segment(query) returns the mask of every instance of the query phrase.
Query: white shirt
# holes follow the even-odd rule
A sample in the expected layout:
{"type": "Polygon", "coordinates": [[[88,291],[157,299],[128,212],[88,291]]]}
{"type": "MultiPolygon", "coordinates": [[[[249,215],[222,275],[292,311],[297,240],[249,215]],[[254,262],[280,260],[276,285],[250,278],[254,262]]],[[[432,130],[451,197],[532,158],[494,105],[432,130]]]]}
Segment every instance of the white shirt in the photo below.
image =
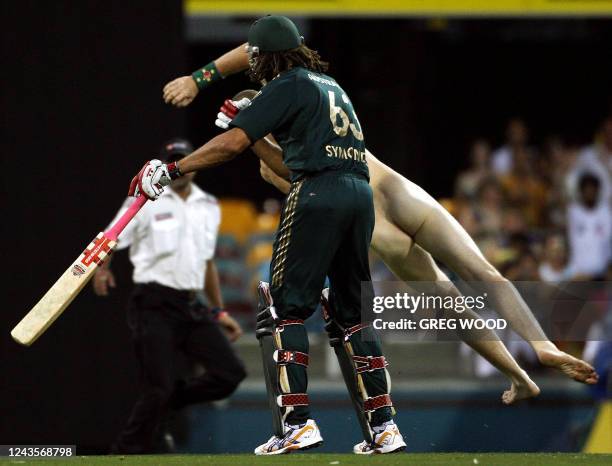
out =
{"type": "Polygon", "coordinates": [[[611,258],[612,226],[612,216],[609,204],[601,201],[598,206],[593,209],[587,209],[583,205],[576,203],[571,204],[568,209],[568,232],[570,251],[569,272],[573,277],[579,274],[596,275],[604,273],[611,258]]]}
{"type": "MultiPolygon", "coordinates": [[[[130,247],[130,259],[134,266],[133,279],[135,283],[155,282],[178,290],[202,290],[204,286],[206,261],[213,258],[221,216],[219,207],[215,197],[206,193],[194,184],[191,184],[191,192],[185,201],[170,188],[166,189],[159,199],[147,202],[118,238],[118,249],[130,247]]],[[[128,198],[112,222],[117,220],[135,199],[128,198]]]]}
{"type": "Polygon", "coordinates": [[[565,267],[561,270],[557,270],[552,267],[549,263],[544,262],[540,264],[538,271],[541,280],[548,283],[559,283],[570,278],[567,272],[567,268],[565,267]]]}
{"type": "Polygon", "coordinates": [[[494,151],[491,157],[491,168],[495,174],[501,176],[506,175],[512,170],[513,164],[513,154],[512,149],[508,146],[503,146],[498,149],[494,151]]]}

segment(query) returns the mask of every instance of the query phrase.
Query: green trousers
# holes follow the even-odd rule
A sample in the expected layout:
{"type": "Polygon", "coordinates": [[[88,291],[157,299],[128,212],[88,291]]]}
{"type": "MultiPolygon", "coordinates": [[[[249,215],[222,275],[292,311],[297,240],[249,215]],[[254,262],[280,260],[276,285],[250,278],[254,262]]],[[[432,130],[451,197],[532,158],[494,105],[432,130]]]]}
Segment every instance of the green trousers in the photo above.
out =
{"type": "Polygon", "coordinates": [[[367,180],[360,175],[335,171],[329,171],[293,183],[287,198],[274,245],[270,276],[271,291],[277,311],[289,319],[307,319],[318,306],[321,291],[328,275],[339,313],[338,318],[348,325],[354,325],[360,321],[361,291],[361,281],[371,281],[369,266],[368,253],[374,226],[374,212],[372,192],[367,180]]]}
{"type": "MultiPolygon", "coordinates": [[[[326,277],[330,279],[330,302],[334,309],[334,317],[341,326],[348,328],[361,322],[361,298],[362,282],[366,282],[365,288],[372,293],[368,254],[375,220],[372,191],[367,180],[361,175],[336,171],[329,171],[294,182],[286,199],[278,232],[275,240],[270,275],[271,293],[277,313],[281,319],[308,319],[317,308],[326,277]]],[[[285,328],[281,335],[283,349],[308,352],[308,339],[305,327],[293,325],[285,328]]],[[[307,388],[307,367],[290,364],[287,370],[291,393],[305,393],[307,388]]],[[[365,380],[371,396],[386,393],[386,379],[383,370],[366,374],[365,380]]],[[[355,353],[364,356],[381,354],[380,343],[374,338],[355,347],[355,353]]],[[[309,417],[308,406],[295,407],[286,420],[294,425],[303,422],[309,417]]],[[[388,408],[382,408],[372,417],[380,423],[390,419],[392,411],[388,408]]]]}

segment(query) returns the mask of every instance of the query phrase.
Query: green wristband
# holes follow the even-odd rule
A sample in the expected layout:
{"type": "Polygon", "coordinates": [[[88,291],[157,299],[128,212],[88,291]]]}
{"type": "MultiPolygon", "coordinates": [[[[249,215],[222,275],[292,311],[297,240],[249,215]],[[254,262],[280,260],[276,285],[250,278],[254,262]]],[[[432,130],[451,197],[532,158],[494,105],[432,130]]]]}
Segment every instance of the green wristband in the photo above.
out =
{"type": "Polygon", "coordinates": [[[210,85],[219,80],[223,79],[223,77],[217,68],[214,61],[201,68],[192,73],[192,77],[200,90],[210,85]]]}

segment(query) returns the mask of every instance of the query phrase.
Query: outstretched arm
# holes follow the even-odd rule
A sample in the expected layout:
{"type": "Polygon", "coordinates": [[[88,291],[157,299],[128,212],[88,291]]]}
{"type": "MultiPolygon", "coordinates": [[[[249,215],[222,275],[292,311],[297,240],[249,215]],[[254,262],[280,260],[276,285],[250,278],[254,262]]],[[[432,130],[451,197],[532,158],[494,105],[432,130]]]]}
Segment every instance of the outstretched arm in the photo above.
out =
{"type": "Polygon", "coordinates": [[[239,128],[232,128],[232,129],[215,137],[189,155],[178,161],[176,165],[181,174],[183,174],[220,165],[232,159],[237,155],[241,153],[251,145],[249,138],[243,130],[239,128]]]}
{"type": "Polygon", "coordinates": [[[163,192],[165,186],[169,185],[171,181],[187,173],[220,165],[232,159],[251,145],[251,141],[245,132],[240,128],[232,128],[232,129],[214,138],[187,156],[177,162],[166,164],[157,159],[149,160],[132,180],[128,192],[129,196],[138,196],[142,194],[150,200],[156,200],[163,192]]]}
{"type": "Polygon", "coordinates": [[[248,55],[246,49],[247,44],[244,43],[231,50],[215,60],[214,63],[221,74],[223,78],[239,72],[247,70],[249,68],[248,55]]]}
{"type": "Polygon", "coordinates": [[[248,57],[246,50],[246,44],[242,44],[201,68],[195,71],[192,75],[179,77],[166,84],[163,89],[163,99],[167,103],[177,107],[185,107],[190,104],[201,90],[219,80],[231,75],[245,70],[249,68],[248,57]]]}

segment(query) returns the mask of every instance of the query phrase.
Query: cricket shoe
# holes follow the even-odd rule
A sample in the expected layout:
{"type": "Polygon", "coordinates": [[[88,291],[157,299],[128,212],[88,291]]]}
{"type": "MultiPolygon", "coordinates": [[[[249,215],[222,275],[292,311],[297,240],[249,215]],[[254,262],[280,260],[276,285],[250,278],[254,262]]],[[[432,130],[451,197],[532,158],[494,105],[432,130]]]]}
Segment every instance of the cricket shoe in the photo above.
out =
{"type": "Polygon", "coordinates": [[[320,433],[318,426],[314,420],[310,419],[305,424],[298,426],[293,426],[285,424],[286,433],[283,437],[273,436],[265,443],[257,447],[253,452],[257,455],[273,455],[289,453],[295,451],[308,449],[318,447],[323,443],[323,439],[320,433]]]}
{"type": "Polygon", "coordinates": [[[401,434],[396,425],[393,423],[386,426],[384,430],[378,433],[374,433],[374,439],[371,444],[364,440],[364,441],[354,446],[353,451],[356,454],[364,455],[396,453],[405,449],[406,445],[401,434]]]}

